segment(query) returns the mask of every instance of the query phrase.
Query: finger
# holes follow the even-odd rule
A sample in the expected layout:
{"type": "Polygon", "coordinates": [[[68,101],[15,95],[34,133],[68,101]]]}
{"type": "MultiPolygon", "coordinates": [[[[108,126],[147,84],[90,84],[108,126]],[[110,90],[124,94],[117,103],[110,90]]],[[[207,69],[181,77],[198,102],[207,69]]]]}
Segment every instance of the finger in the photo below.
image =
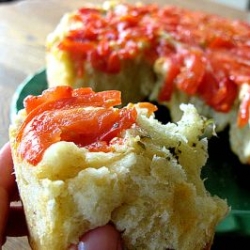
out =
{"type": "Polygon", "coordinates": [[[7,220],[9,205],[8,206],[9,200],[9,198],[6,190],[0,186],[0,247],[2,246],[5,240],[4,234],[6,222],[7,220]]]}
{"type": "Polygon", "coordinates": [[[80,242],[77,246],[73,246],[69,249],[71,250],[97,250],[101,248],[103,250],[121,250],[122,248],[121,238],[119,232],[111,225],[105,225],[107,226],[100,227],[90,231],[80,238],[80,242]]]}
{"type": "Polygon", "coordinates": [[[25,236],[28,234],[28,231],[25,217],[22,205],[20,204],[22,203],[16,203],[10,207],[9,215],[7,223],[5,232],[6,236],[14,237],[25,236]]]}
{"type": "Polygon", "coordinates": [[[10,147],[9,143],[6,143],[2,148],[0,151],[0,186],[6,190],[8,194],[12,194],[12,193],[16,187],[15,177],[13,168],[13,164],[10,147]]]}
{"type": "Polygon", "coordinates": [[[13,165],[10,148],[9,143],[6,143],[2,148],[0,151],[0,246],[3,244],[4,240],[4,232],[7,220],[9,207],[11,193],[12,193],[15,186],[15,178],[13,174],[13,165]]]}

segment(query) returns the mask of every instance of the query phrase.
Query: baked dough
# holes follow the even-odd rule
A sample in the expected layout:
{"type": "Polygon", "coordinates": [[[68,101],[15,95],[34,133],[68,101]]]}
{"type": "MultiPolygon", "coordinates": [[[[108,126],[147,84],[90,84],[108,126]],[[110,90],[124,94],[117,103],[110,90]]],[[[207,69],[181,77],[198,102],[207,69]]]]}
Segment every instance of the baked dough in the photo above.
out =
{"type": "Polygon", "coordinates": [[[174,6],[158,6],[154,4],[144,4],[140,3],[130,4],[113,1],[109,1],[100,6],[90,5],[64,15],[58,25],[52,33],[48,35],[46,43],[46,66],[49,86],[64,85],[75,87],[89,86],[98,91],[110,89],[117,89],[123,92],[123,103],[142,101],[145,97],[165,105],[170,109],[172,120],[178,121],[182,112],[179,108],[181,103],[193,103],[201,114],[214,120],[217,133],[229,126],[230,128],[229,138],[232,150],[244,164],[250,163],[249,124],[250,94],[250,74],[248,44],[250,37],[250,28],[248,24],[240,21],[227,19],[207,13],[194,11],[174,6]]]}
{"type": "MultiPolygon", "coordinates": [[[[84,232],[111,222],[120,232],[126,248],[140,250],[166,249],[187,250],[209,249],[213,241],[216,226],[227,214],[229,210],[226,201],[208,193],[200,176],[202,168],[205,164],[208,156],[206,133],[209,129],[209,123],[205,118],[200,116],[193,105],[180,105],[184,116],[177,122],[164,125],[154,118],[154,114],[146,103],[128,104],[127,109],[136,109],[137,116],[134,123],[110,140],[112,150],[105,152],[100,150],[92,151],[86,146],[80,147],[70,140],[66,141],[59,140],[47,147],[39,161],[34,163],[29,158],[42,141],[40,134],[45,133],[51,117],[56,116],[60,112],[60,120],[70,122],[69,114],[76,111],[75,107],[63,106],[63,112],[59,109],[51,110],[50,98],[43,98],[42,103],[34,96],[35,106],[21,110],[17,115],[15,121],[10,127],[10,140],[16,177],[25,212],[30,234],[30,243],[33,250],[62,250],[75,243],[84,232]],[[22,147],[26,145],[28,135],[33,138],[31,151],[27,154],[22,154],[22,147]],[[35,126],[39,130],[38,137],[33,137],[35,126]]],[[[77,106],[78,110],[92,112],[105,107],[77,106]]],[[[76,135],[77,131],[70,130],[67,133],[76,135]]],[[[58,129],[58,125],[54,125],[53,131],[58,129]]],[[[117,110],[117,108],[109,107],[108,110],[117,110]]],[[[52,106],[58,108],[60,104],[52,106]]]]}

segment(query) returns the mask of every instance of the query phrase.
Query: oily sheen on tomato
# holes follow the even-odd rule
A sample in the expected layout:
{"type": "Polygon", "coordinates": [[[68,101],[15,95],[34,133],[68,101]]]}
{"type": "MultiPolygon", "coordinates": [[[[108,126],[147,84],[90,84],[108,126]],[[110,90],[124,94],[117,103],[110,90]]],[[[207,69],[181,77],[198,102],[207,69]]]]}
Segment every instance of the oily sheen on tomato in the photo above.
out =
{"type": "MultiPolygon", "coordinates": [[[[110,74],[117,74],[123,70],[124,62],[128,60],[137,62],[141,60],[153,66],[159,58],[167,60],[169,65],[165,69],[164,76],[158,97],[160,102],[168,102],[175,90],[181,91],[189,95],[195,95],[202,99],[205,103],[218,112],[229,112],[237,99],[242,84],[250,84],[250,49],[249,45],[250,27],[247,23],[240,21],[227,19],[219,16],[197,11],[193,11],[173,6],[158,6],[154,4],[141,5],[125,4],[117,4],[109,9],[95,8],[83,8],[75,12],[72,18],[77,24],[76,28],[72,28],[58,44],[59,49],[67,52],[74,62],[78,77],[84,76],[84,63],[88,62],[95,70],[110,74]]],[[[242,126],[246,125],[248,121],[241,115],[250,111],[249,102],[246,96],[239,107],[238,123],[242,126]]]]}
{"type": "Polygon", "coordinates": [[[131,127],[136,122],[137,113],[134,107],[128,108],[114,108],[112,107],[121,104],[121,99],[120,92],[114,90],[95,93],[92,89],[88,88],[73,89],[65,86],[59,86],[44,91],[41,96],[28,96],[24,102],[27,114],[26,118],[22,125],[17,138],[19,156],[36,166],[42,158],[44,151],[51,145],[57,142],[62,141],[73,142],[80,147],[86,147],[93,151],[100,151],[107,152],[111,150],[109,143],[114,137],[118,137],[123,130],[131,127]]]}

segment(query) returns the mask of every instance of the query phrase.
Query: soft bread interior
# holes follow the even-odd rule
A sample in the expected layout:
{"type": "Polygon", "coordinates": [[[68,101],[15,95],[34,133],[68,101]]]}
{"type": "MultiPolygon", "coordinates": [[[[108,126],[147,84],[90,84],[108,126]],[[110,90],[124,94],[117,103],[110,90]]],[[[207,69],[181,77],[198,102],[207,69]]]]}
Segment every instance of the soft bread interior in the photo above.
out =
{"type": "Polygon", "coordinates": [[[30,241],[33,249],[39,250],[48,249],[59,250],[66,249],[70,244],[75,243],[82,234],[90,229],[112,222],[120,230],[126,249],[174,249],[191,250],[204,249],[210,245],[213,240],[216,225],[228,212],[226,201],[211,196],[204,187],[204,182],[200,177],[201,168],[207,161],[207,139],[203,137],[206,127],[206,120],[199,116],[195,108],[191,105],[182,105],[181,108],[184,112],[181,120],[176,123],[170,123],[163,125],[147,113],[146,109],[137,108],[138,113],[137,124],[123,133],[124,143],[115,145],[115,152],[111,153],[95,152],[90,152],[84,148],[79,148],[71,142],[59,142],[49,147],[46,151],[41,162],[35,167],[22,160],[17,154],[17,145],[15,139],[23,119],[25,119],[25,112],[21,111],[17,117],[16,122],[10,128],[10,137],[17,181],[23,203],[30,232],[30,241]]]}

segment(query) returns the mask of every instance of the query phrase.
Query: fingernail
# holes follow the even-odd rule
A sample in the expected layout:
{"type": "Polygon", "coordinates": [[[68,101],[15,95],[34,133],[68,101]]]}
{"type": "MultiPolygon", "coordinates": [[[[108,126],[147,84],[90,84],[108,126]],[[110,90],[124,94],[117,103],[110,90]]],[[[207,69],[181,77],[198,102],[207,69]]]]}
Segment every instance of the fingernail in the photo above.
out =
{"type": "Polygon", "coordinates": [[[82,237],[78,245],[78,250],[95,250],[100,249],[100,245],[102,250],[118,250],[122,249],[121,245],[121,241],[119,233],[111,226],[110,225],[106,225],[106,226],[98,228],[89,232],[82,237]]]}
{"type": "Polygon", "coordinates": [[[78,246],[78,250],[86,250],[84,242],[79,242],[78,246]]]}

